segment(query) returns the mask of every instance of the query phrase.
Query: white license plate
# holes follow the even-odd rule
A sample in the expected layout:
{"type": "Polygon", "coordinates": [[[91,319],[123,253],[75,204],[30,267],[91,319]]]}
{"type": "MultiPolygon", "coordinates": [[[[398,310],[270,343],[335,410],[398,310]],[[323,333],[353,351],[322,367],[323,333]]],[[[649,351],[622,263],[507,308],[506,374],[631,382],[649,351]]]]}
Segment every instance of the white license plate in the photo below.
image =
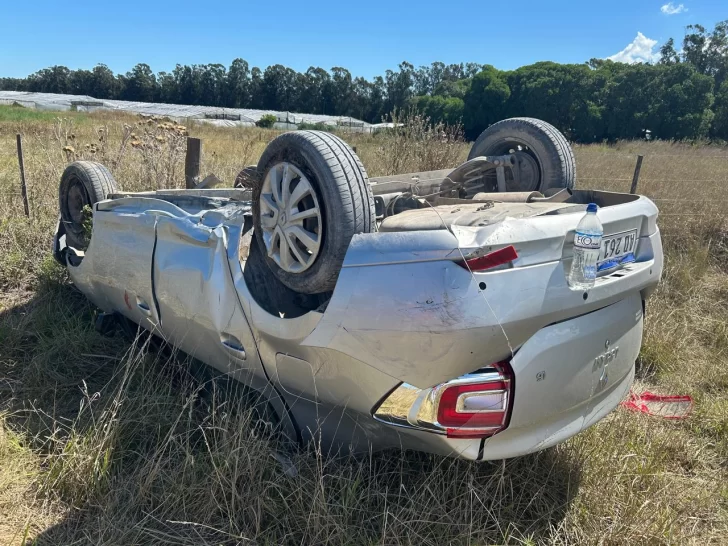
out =
{"type": "Polygon", "coordinates": [[[637,229],[603,237],[600,253],[597,264],[597,270],[602,271],[614,268],[624,264],[635,261],[634,253],[636,249],[638,240],[638,234],[637,229]]]}

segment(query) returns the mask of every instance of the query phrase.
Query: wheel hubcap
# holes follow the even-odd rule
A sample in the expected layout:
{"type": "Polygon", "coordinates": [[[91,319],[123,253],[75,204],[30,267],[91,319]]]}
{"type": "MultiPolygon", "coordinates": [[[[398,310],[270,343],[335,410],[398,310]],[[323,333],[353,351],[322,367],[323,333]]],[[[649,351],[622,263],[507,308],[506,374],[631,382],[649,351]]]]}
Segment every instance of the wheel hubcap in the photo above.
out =
{"type": "Polygon", "coordinates": [[[268,170],[263,182],[260,199],[260,216],[262,233],[268,256],[283,270],[290,273],[300,273],[312,266],[320,251],[322,232],[322,223],[321,212],[314,189],[304,174],[293,164],[286,162],[276,164],[268,170]]]}

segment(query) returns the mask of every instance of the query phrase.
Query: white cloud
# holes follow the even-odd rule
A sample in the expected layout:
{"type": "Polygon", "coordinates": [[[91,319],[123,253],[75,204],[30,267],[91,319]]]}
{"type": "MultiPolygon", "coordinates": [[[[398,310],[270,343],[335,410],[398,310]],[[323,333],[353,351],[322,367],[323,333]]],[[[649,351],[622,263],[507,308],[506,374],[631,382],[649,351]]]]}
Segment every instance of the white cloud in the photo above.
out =
{"type": "Polygon", "coordinates": [[[616,62],[622,62],[630,64],[640,62],[653,62],[658,60],[660,56],[658,52],[653,51],[657,43],[657,40],[650,39],[640,32],[638,32],[636,38],[621,51],[607,58],[616,62]]]}
{"type": "Polygon", "coordinates": [[[661,7],[661,11],[663,14],[670,15],[680,14],[689,10],[682,3],[677,5],[676,6],[673,2],[669,2],[661,7]]]}

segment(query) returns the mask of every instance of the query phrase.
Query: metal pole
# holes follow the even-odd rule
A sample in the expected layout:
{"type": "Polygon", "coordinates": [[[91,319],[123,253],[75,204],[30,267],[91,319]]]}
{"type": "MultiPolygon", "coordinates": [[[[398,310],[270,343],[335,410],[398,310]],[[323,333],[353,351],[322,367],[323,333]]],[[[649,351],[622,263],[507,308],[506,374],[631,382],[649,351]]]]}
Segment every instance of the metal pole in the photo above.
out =
{"type": "Polygon", "coordinates": [[[21,182],[21,194],[23,202],[25,215],[29,218],[30,216],[26,182],[25,175],[24,162],[24,158],[22,146],[22,138],[20,133],[16,134],[17,150],[21,182]]]}
{"type": "Polygon", "coordinates": [[[630,191],[630,194],[635,194],[637,189],[638,182],[643,159],[643,155],[637,155],[637,161],[635,167],[633,178],[630,191]]]}
{"type": "Polygon", "coordinates": [[[199,181],[202,144],[200,138],[188,137],[187,140],[187,144],[185,162],[185,175],[186,189],[194,189],[199,181]]]}

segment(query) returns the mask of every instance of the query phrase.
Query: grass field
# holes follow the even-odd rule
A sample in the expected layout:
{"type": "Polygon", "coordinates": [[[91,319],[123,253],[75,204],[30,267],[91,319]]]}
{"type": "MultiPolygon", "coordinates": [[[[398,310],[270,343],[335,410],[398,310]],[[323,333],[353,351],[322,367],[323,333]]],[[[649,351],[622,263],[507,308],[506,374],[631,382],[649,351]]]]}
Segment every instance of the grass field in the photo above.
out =
{"type": "MultiPolygon", "coordinates": [[[[289,544],[728,544],[728,218],[724,199],[728,180],[728,147],[660,142],[630,142],[576,147],[578,187],[628,191],[637,153],[645,156],[639,190],[657,202],[666,256],[664,279],[647,308],[646,330],[635,389],[693,396],[696,408],[687,421],[667,421],[618,409],[598,425],[557,447],[519,459],[478,464],[410,453],[386,452],[360,458],[330,459],[311,447],[289,454],[297,474],[288,473],[273,455],[283,450],[279,435],[265,432],[253,413],[233,397],[212,395],[182,362],[139,344],[132,346],[120,336],[104,337],[94,332],[91,306],[71,286],[48,252],[57,212],[57,185],[66,162],[80,158],[102,160],[126,190],[182,185],[185,132],[204,139],[203,170],[231,183],[240,168],[255,161],[274,131],[146,123],[132,116],[68,114],[58,121],[56,115],[0,106],[0,488],[0,544],[176,544],[180,545],[289,544]],[[15,147],[15,132],[23,134],[32,219],[23,216],[15,147]]],[[[416,128],[408,138],[343,135],[355,146],[371,176],[452,166],[467,155],[468,144],[450,141],[416,128]]]]}

